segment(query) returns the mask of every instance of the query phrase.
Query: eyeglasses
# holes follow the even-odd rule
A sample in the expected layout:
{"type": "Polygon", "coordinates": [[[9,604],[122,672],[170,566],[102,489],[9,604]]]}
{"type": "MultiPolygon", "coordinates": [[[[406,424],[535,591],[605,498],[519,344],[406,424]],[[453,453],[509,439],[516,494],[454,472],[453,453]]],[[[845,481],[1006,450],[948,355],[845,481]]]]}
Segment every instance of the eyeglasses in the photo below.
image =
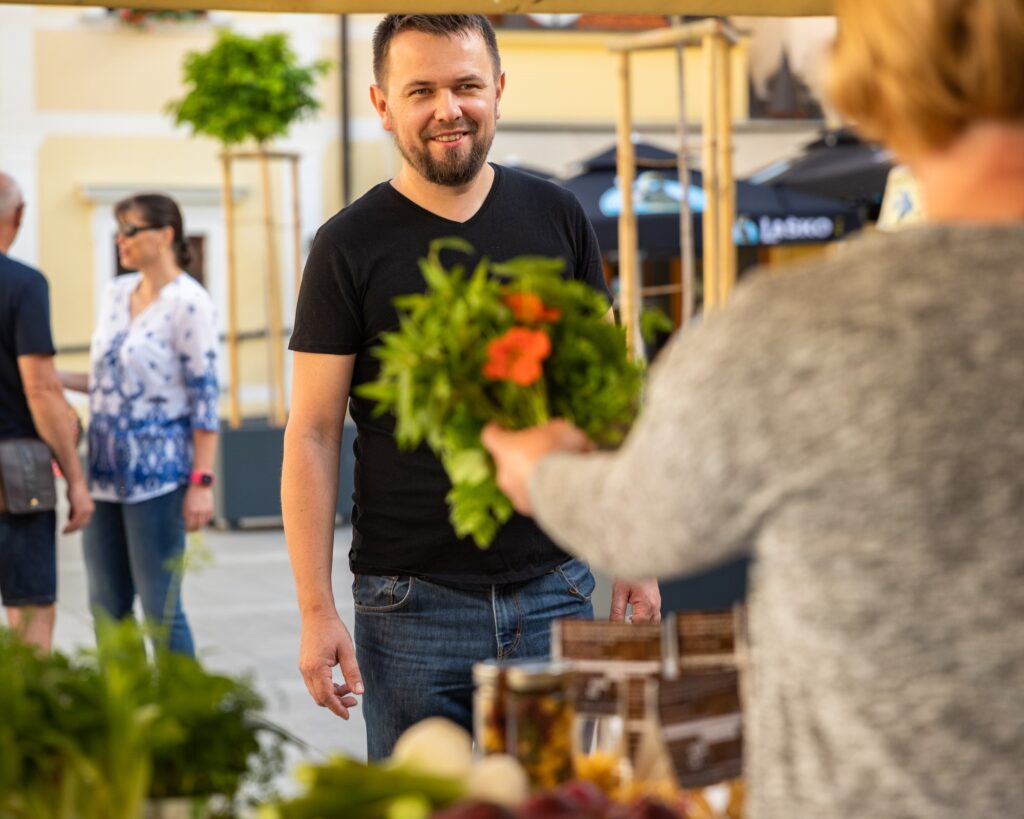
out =
{"type": "Polygon", "coordinates": [[[130,224],[123,224],[118,226],[117,233],[123,237],[128,238],[132,238],[137,234],[144,231],[160,230],[167,226],[163,225],[156,225],[138,226],[130,224]]]}

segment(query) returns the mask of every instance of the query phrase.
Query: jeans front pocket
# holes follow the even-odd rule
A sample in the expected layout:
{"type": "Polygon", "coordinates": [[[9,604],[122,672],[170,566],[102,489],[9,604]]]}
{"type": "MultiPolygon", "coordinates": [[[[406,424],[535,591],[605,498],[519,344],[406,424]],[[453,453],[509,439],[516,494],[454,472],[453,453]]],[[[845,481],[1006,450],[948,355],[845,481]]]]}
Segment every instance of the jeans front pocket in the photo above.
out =
{"type": "Polygon", "coordinates": [[[406,606],[410,599],[414,584],[414,578],[408,575],[388,576],[359,574],[354,577],[352,588],[355,610],[364,613],[384,613],[398,610],[406,606]]]}
{"type": "Polygon", "coordinates": [[[565,583],[567,591],[574,597],[584,602],[589,602],[595,587],[595,581],[587,563],[577,559],[570,559],[553,570],[565,583]]]}

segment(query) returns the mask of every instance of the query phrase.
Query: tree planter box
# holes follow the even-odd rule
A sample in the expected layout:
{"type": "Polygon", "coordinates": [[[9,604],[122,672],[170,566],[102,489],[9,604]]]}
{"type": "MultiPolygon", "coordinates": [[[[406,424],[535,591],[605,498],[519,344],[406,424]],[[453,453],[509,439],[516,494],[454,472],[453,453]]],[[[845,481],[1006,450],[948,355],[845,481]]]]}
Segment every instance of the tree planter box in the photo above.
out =
{"type": "MultiPolygon", "coordinates": [[[[268,423],[267,419],[246,419],[238,429],[232,429],[222,422],[215,466],[215,525],[234,529],[250,525],[281,525],[280,488],[284,429],[268,423]]],[[[347,423],[344,428],[336,513],[342,522],[348,522],[351,516],[354,461],[352,446],[356,434],[354,425],[347,423]]]]}

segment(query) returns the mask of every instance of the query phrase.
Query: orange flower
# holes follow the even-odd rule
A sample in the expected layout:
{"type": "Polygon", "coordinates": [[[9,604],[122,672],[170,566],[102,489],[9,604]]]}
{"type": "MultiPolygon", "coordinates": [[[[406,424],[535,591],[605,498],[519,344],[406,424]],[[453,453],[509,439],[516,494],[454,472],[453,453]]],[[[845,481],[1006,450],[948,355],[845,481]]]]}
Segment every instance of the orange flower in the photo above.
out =
{"type": "Polygon", "coordinates": [[[522,327],[513,327],[503,335],[489,342],[487,347],[488,359],[483,368],[483,374],[488,378],[494,380],[508,380],[520,386],[527,386],[538,380],[543,373],[542,361],[550,355],[551,345],[549,337],[542,331],[529,329],[522,327]]]}
{"type": "Polygon", "coordinates": [[[540,321],[546,321],[550,322],[557,321],[561,316],[559,309],[546,307],[538,296],[532,293],[524,292],[522,293],[510,293],[503,298],[504,303],[510,307],[516,320],[524,323],[531,324],[540,321]]]}

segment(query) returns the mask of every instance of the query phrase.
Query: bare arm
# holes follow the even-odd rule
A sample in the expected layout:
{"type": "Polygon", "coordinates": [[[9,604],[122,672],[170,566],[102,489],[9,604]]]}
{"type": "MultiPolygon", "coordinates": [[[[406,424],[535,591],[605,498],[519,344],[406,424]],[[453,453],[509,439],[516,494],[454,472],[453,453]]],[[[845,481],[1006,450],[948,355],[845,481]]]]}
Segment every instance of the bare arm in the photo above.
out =
{"type": "Polygon", "coordinates": [[[193,440],[193,457],[192,470],[212,473],[218,437],[218,432],[200,429],[194,429],[192,434],[193,440]]]}
{"type": "Polygon", "coordinates": [[[53,453],[68,483],[69,519],[63,532],[68,533],[84,528],[91,518],[94,506],[88,490],[77,454],[76,445],[77,430],[65,399],[52,355],[23,355],[18,357],[18,365],[32,419],[40,438],[47,444],[53,453]]]}
{"type": "MultiPolygon", "coordinates": [[[[212,519],[214,509],[213,488],[190,484],[183,499],[183,515],[188,532],[198,531],[212,519]]],[[[192,469],[196,471],[212,473],[218,437],[218,432],[194,428],[192,433],[193,441],[193,456],[192,469]]]]}
{"type": "Polygon", "coordinates": [[[57,371],[57,375],[63,388],[67,390],[84,393],[88,393],[89,389],[88,378],[88,373],[61,371],[57,371]]]}
{"type": "Polygon", "coordinates": [[[331,575],[339,464],[342,433],[355,359],[354,355],[328,355],[296,352],[293,361],[292,407],[285,434],[282,476],[282,513],[302,621],[300,670],[314,701],[345,719],[355,702],[350,693],[362,694],[362,682],[351,637],[336,612],[331,575]],[[340,665],[346,685],[332,683],[332,666],[340,665]]]}

